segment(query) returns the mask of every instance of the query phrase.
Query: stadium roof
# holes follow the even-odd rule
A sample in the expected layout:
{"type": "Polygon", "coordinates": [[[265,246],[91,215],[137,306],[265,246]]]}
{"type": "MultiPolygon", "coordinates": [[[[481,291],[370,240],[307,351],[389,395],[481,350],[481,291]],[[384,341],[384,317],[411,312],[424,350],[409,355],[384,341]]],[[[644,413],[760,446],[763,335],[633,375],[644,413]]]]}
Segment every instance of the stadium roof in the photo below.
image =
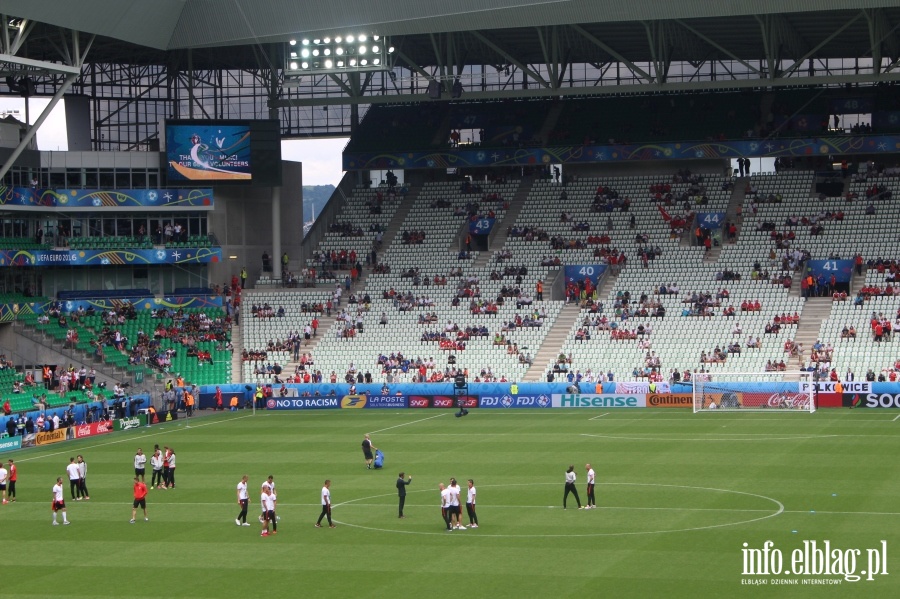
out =
{"type": "Polygon", "coordinates": [[[644,46],[648,43],[642,22],[707,19],[711,34],[727,39],[745,30],[759,40],[758,16],[791,14],[790,24],[800,36],[820,30],[836,31],[838,25],[862,9],[883,9],[891,12],[895,24],[900,22],[900,11],[895,0],[683,0],[676,2],[661,0],[632,0],[628,2],[605,0],[445,0],[441,2],[422,2],[418,0],[394,0],[388,4],[363,0],[340,0],[334,3],[288,0],[107,0],[0,0],[1,13],[160,50],[170,50],[287,41],[291,36],[364,28],[386,35],[415,35],[471,31],[497,31],[501,43],[508,35],[498,31],[570,24],[594,24],[598,33],[614,35],[621,23],[635,23],[644,46]]]}

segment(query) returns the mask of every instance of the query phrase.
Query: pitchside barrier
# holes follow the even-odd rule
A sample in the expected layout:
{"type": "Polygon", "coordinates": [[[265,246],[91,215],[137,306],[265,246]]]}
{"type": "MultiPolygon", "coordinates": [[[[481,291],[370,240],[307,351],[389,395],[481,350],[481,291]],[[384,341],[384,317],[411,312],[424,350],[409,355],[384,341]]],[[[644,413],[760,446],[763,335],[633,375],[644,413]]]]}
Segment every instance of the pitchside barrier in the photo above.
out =
{"type": "MultiPolygon", "coordinates": [[[[570,388],[571,383],[468,383],[465,395],[460,395],[451,383],[389,383],[387,394],[382,393],[382,383],[357,384],[352,395],[349,384],[289,384],[290,397],[279,397],[280,385],[272,385],[273,396],[257,404],[257,408],[278,411],[320,409],[421,409],[434,408],[457,409],[461,403],[467,408],[511,409],[516,408],[693,408],[695,386],[688,384],[651,384],[643,382],[616,382],[580,384],[580,393],[570,388]]],[[[812,383],[794,382],[798,395],[813,397],[817,408],[900,408],[900,383],[856,382],[826,382],[812,383]]],[[[746,396],[755,409],[784,409],[783,383],[771,381],[730,381],[727,388],[739,398],[746,396]]],[[[240,408],[250,406],[257,385],[248,383],[219,385],[223,396],[223,405],[227,410],[232,397],[237,397],[240,408]]],[[[214,409],[216,386],[201,386],[199,409],[214,409]]]]}

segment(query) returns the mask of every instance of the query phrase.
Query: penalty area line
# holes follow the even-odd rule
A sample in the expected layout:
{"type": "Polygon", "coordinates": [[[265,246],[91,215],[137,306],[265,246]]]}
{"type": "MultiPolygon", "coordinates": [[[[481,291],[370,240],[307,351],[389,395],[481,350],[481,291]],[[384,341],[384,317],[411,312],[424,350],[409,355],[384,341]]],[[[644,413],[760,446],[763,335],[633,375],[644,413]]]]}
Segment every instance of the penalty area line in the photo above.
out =
{"type": "Polygon", "coordinates": [[[611,414],[609,413],[604,413],[599,415],[588,419],[589,421],[601,418],[605,416],[611,414]]]}

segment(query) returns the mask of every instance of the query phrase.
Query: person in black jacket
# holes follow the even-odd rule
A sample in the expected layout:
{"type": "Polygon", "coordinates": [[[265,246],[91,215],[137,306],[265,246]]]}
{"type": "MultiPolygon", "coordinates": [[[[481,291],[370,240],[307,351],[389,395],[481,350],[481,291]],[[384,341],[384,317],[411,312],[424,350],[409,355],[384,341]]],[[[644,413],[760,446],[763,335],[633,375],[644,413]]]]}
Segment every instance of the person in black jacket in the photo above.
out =
{"type": "Polygon", "coordinates": [[[399,518],[405,518],[403,511],[406,495],[406,486],[411,483],[411,476],[409,476],[407,480],[404,480],[404,472],[400,472],[396,483],[399,499],[399,518]]]}

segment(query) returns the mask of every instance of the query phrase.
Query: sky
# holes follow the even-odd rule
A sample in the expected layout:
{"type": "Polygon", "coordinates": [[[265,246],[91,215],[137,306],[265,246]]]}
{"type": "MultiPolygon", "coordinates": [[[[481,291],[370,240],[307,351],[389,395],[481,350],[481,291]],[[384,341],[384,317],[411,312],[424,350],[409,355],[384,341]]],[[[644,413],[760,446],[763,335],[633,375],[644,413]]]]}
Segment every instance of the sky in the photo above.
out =
{"type": "MultiPolygon", "coordinates": [[[[326,139],[286,140],[282,142],[282,159],[303,163],[303,185],[332,185],[337,186],[343,176],[341,154],[349,138],[330,138],[326,139]]],[[[37,133],[38,150],[63,151],[68,150],[66,131],[64,101],[60,101],[37,133]]],[[[12,110],[19,110],[15,117],[24,122],[25,118],[25,102],[24,98],[2,97],[0,101],[0,113],[12,110]]],[[[49,102],[48,98],[32,98],[30,102],[30,121],[34,122],[49,102]]]]}

